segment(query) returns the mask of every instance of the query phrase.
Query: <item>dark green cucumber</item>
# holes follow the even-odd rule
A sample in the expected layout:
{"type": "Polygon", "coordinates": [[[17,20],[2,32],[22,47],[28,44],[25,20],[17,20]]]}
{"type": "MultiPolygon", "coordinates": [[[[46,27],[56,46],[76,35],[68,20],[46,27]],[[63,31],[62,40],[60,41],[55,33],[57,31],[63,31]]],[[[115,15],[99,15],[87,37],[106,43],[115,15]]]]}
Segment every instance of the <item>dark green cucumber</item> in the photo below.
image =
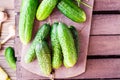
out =
{"type": "Polygon", "coordinates": [[[39,20],[45,20],[51,13],[57,4],[58,2],[58,0],[42,0],[41,4],[39,6],[36,14],[36,18],[39,20]]]}
{"type": "Polygon", "coordinates": [[[70,29],[73,36],[75,45],[76,46],[77,54],[79,51],[79,36],[77,31],[75,27],[74,26],[70,26],[69,29],[70,29]]]}
{"type": "Polygon", "coordinates": [[[38,61],[38,63],[40,67],[41,72],[45,74],[46,75],[50,75],[51,71],[52,71],[51,58],[50,50],[47,43],[44,41],[40,41],[42,42],[38,42],[35,49],[38,61]]]}
{"type": "Polygon", "coordinates": [[[30,42],[32,35],[33,24],[34,22],[36,12],[38,4],[39,4],[39,0],[22,0],[22,4],[20,13],[19,26],[19,33],[20,39],[23,44],[26,44],[30,42]]]}
{"type": "Polygon", "coordinates": [[[79,23],[87,21],[86,20],[86,15],[84,11],[84,10],[79,7],[71,0],[61,0],[57,6],[60,11],[67,17],[71,19],[71,20],[79,23]]]}
{"type": "Polygon", "coordinates": [[[52,67],[55,69],[59,69],[57,68],[61,67],[62,63],[62,52],[60,44],[58,38],[57,33],[57,29],[58,23],[54,23],[52,26],[51,33],[51,37],[52,51],[52,67]]]}
{"type": "Polygon", "coordinates": [[[32,62],[35,58],[36,57],[35,50],[36,43],[40,41],[45,39],[48,35],[50,32],[50,28],[51,28],[49,24],[45,24],[43,25],[42,25],[40,29],[38,31],[35,37],[35,38],[32,43],[29,49],[28,50],[27,54],[25,56],[25,62],[28,63],[32,62]]]}
{"type": "Polygon", "coordinates": [[[16,60],[14,50],[12,47],[7,47],[5,50],[5,57],[7,62],[12,69],[16,70],[16,60]]]}
{"type": "Polygon", "coordinates": [[[59,23],[57,30],[58,33],[58,37],[60,44],[62,48],[63,55],[64,59],[64,61],[63,61],[66,68],[72,67],[76,64],[78,57],[77,58],[77,53],[74,41],[72,34],[70,30],[67,26],[67,25],[63,23],[59,23]]]}

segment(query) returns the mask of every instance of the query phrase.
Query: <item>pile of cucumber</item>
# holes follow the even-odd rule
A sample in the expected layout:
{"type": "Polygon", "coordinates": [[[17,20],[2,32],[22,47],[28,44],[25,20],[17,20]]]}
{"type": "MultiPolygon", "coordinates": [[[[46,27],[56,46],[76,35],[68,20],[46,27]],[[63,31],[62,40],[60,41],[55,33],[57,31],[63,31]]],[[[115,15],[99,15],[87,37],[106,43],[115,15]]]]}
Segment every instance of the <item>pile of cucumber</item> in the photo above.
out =
{"type": "MultiPolygon", "coordinates": [[[[67,17],[73,21],[79,23],[81,23],[86,21],[86,15],[84,10],[79,7],[78,6],[75,2],[76,0],[42,0],[39,6],[39,0],[25,0],[25,1],[23,0],[22,5],[20,12],[19,27],[19,33],[20,39],[23,44],[26,44],[30,42],[32,35],[32,33],[33,26],[34,20],[36,15],[37,20],[41,21],[44,20],[49,17],[55,7],[57,6],[58,10],[62,13],[67,17]]],[[[77,2],[80,3],[81,1],[82,0],[77,0],[77,2]]]]}
{"type": "Polygon", "coordinates": [[[78,55],[78,33],[76,29],[74,28],[76,27],[71,26],[69,27],[65,24],[61,22],[55,22],[52,26],[52,27],[48,24],[46,24],[46,23],[41,26],[36,35],[35,38],[32,43],[29,49],[28,50],[27,54],[25,56],[25,62],[28,63],[32,62],[37,56],[38,63],[40,67],[41,72],[46,75],[50,75],[52,71],[52,69],[57,69],[61,67],[63,63],[66,68],[74,67],[73,66],[77,63],[78,55]],[[48,44],[47,39],[50,36],[51,41],[50,44],[48,44]],[[51,45],[52,47],[52,51],[51,48],[49,46],[51,45]]]}
{"type": "MultiPolygon", "coordinates": [[[[30,47],[25,56],[25,62],[28,63],[32,62],[35,58],[37,58],[40,68],[41,72],[45,74],[46,75],[50,75],[52,71],[52,69],[57,69],[61,67],[63,63],[66,68],[74,67],[73,66],[77,63],[78,55],[78,48],[79,50],[78,41],[78,33],[74,26],[72,26],[68,27],[65,23],[60,22],[56,22],[51,26],[53,27],[49,26],[51,25],[46,23],[41,26],[36,35],[30,47]],[[51,44],[48,44],[47,40],[48,36],[50,36],[51,42],[51,44]],[[48,46],[52,45],[52,49],[48,46]]],[[[35,17],[40,21],[47,19],[50,15],[55,7],[57,6],[58,10],[62,13],[67,17],[73,21],[78,23],[82,23],[86,21],[86,16],[85,11],[78,6],[74,1],[76,1],[81,4],[81,0],[42,0],[39,6],[39,0],[23,0],[21,9],[20,13],[19,26],[19,33],[20,39],[23,44],[27,44],[30,42],[32,35],[32,31],[35,17]]]]}

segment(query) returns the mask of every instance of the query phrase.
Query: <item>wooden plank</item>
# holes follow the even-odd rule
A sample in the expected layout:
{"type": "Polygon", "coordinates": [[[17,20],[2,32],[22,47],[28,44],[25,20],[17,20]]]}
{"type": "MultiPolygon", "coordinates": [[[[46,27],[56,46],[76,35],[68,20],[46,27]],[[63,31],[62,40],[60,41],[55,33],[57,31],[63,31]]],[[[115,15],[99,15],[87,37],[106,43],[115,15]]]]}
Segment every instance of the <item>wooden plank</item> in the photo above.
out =
{"type": "Polygon", "coordinates": [[[90,37],[89,50],[88,55],[120,55],[120,36],[92,36],[90,37]]]}
{"type": "MultiPolygon", "coordinates": [[[[79,76],[75,77],[74,78],[75,79],[84,79],[99,78],[120,78],[120,62],[119,64],[120,60],[120,59],[88,59],[87,63],[87,67],[86,72],[79,76]]],[[[27,71],[22,68],[23,67],[18,66],[19,69],[20,67],[21,71],[18,73],[23,77],[19,80],[23,80],[34,79],[36,79],[34,80],[39,79],[46,79],[42,77],[42,78],[41,77],[27,71]],[[26,75],[27,73],[28,75],[29,76],[26,75]]],[[[18,64],[20,64],[19,61],[18,64]]],[[[72,78],[70,78],[70,79],[74,79],[72,78]]]]}
{"type": "Polygon", "coordinates": [[[0,56],[0,65],[8,74],[12,80],[16,80],[16,71],[12,70],[8,65],[6,61],[4,56],[0,56]]]}
{"type": "Polygon", "coordinates": [[[120,24],[119,19],[120,21],[120,15],[93,15],[92,25],[91,34],[92,35],[105,35],[116,34],[120,34],[120,24]]]}
{"type": "MultiPolygon", "coordinates": [[[[109,11],[116,10],[120,10],[120,5],[119,7],[120,3],[119,0],[95,0],[94,11],[109,11]]],[[[16,3],[15,7],[15,11],[18,12],[20,11],[20,7],[21,3],[22,0],[15,0],[15,5],[16,3]]]]}
{"type": "Polygon", "coordinates": [[[14,0],[0,0],[0,7],[2,7],[6,9],[14,9],[14,0]]]}
{"type": "Polygon", "coordinates": [[[95,0],[94,11],[109,11],[116,10],[120,10],[120,1],[118,0],[95,0]]]}

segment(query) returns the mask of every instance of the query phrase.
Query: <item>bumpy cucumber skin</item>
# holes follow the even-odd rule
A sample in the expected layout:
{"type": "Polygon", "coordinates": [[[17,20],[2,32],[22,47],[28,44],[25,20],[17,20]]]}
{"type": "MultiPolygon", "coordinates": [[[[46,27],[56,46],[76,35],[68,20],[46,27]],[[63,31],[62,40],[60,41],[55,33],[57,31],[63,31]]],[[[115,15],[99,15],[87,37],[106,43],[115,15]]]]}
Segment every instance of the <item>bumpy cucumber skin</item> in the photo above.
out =
{"type": "Polygon", "coordinates": [[[86,20],[86,15],[84,11],[79,7],[71,0],[61,0],[57,6],[61,13],[62,13],[67,17],[73,21],[79,23],[85,22],[86,20]]]}
{"type": "Polygon", "coordinates": [[[52,51],[52,67],[55,69],[57,69],[61,67],[62,63],[62,52],[60,44],[58,38],[57,33],[57,29],[58,23],[54,23],[52,26],[51,31],[51,37],[52,51]]]}
{"type": "Polygon", "coordinates": [[[60,44],[62,48],[63,56],[64,58],[63,63],[64,61],[64,66],[67,68],[72,67],[76,64],[78,57],[77,56],[77,52],[75,46],[74,40],[71,32],[67,26],[67,25],[63,23],[59,23],[57,30],[58,34],[58,37],[60,44]]]}
{"type": "Polygon", "coordinates": [[[31,62],[36,58],[35,47],[37,43],[38,42],[45,39],[47,37],[50,32],[50,30],[51,28],[49,24],[46,24],[42,25],[40,29],[38,31],[35,37],[35,38],[32,43],[26,55],[25,56],[25,63],[30,63],[31,62]]]}
{"type": "Polygon", "coordinates": [[[77,31],[75,27],[74,26],[70,26],[69,28],[73,36],[74,41],[76,48],[77,54],[79,51],[79,44],[80,46],[79,41],[79,36],[77,31]]]}
{"type": "Polygon", "coordinates": [[[47,43],[44,41],[40,41],[42,42],[38,42],[35,49],[37,57],[38,63],[40,67],[40,69],[42,72],[43,73],[46,75],[50,75],[50,74],[52,70],[51,59],[51,55],[50,50],[47,43]]]}
{"type": "Polygon", "coordinates": [[[14,50],[12,47],[7,47],[5,50],[5,57],[7,62],[12,69],[16,70],[16,60],[14,50]]]}
{"type": "Polygon", "coordinates": [[[51,13],[57,4],[58,2],[58,0],[43,0],[39,6],[36,14],[36,18],[39,20],[45,20],[51,13]]]}
{"type": "Polygon", "coordinates": [[[22,6],[20,12],[19,27],[19,33],[20,39],[23,44],[26,44],[30,42],[32,35],[33,24],[34,22],[35,16],[39,2],[39,0],[22,0],[22,6]]]}

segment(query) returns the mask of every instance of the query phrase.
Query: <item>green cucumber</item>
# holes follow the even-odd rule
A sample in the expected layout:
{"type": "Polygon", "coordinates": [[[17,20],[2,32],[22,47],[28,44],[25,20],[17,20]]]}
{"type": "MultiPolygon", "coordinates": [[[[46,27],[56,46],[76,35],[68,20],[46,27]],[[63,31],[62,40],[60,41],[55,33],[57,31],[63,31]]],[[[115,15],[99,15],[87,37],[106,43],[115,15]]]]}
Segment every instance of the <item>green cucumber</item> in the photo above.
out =
{"type": "Polygon", "coordinates": [[[62,63],[62,52],[60,44],[58,40],[57,31],[57,29],[58,23],[54,23],[52,26],[51,33],[51,37],[52,51],[52,67],[55,69],[57,69],[61,67],[62,63]]]}
{"type": "Polygon", "coordinates": [[[57,6],[61,13],[62,13],[67,17],[73,21],[76,22],[81,23],[86,21],[86,15],[84,11],[84,10],[79,7],[71,0],[61,0],[57,6]]]}
{"type": "Polygon", "coordinates": [[[44,41],[40,41],[42,42],[38,42],[35,49],[37,57],[38,63],[40,67],[41,72],[46,75],[50,75],[52,71],[51,58],[50,50],[47,43],[44,41]]]}
{"type": "Polygon", "coordinates": [[[30,42],[32,35],[33,24],[34,22],[35,16],[37,9],[38,3],[39,5],[39,0],[22,0],[22,5],[20,13],[19,26],[19,33],[20,39],[23,44],[26,44],[30,42]]]}
{"type": "Polygon", "coordinates": [[[7,62],[12,69],[16,70],[16,60],[14,50],[12,47],[7,47],[5,50],[5,57],[7,62]]]}
{"type": "Polygon", "coordinates": [[[62,48],[63,55],[64,61],[63,59],[64,65],[66,68],[73,67],[76,63],[78,58],[76,49],[74,41],[72,34],[70,30],[67,26],[67,25],[63,23],[59,23],[57,30],[58,37],[60,44],[62,48]]]}
{"type": "Polygon", "coordinates": [[[76,46],[77,54],[79,51],[79,36],[77,31],[75,27],[74,26],[70,26],[69,28],[73,36],[75,45],[76,46]]]}
{"type": "Polygon", "coordinates": [[[50,32],[50,28],[51,28],[49,24],[45,24],[43,25],[42,25],[40,29],[38,31],[35,37],[35,38],[32,43],[29,49],[28,50],[27,54],[25,56],[25,62],[28,63],[32,62],[35,58],[36,57],[35,50],[36,43],[40,41],[45,39],[48,35],[50,32]]]}
{"type": "Polygon", "coordinates": [[[39,6],[36,14],[36,18],[39,20],[45,20],[51,13],[57,4],[58,2],[58,0],[43,0],[39,6]]]}

